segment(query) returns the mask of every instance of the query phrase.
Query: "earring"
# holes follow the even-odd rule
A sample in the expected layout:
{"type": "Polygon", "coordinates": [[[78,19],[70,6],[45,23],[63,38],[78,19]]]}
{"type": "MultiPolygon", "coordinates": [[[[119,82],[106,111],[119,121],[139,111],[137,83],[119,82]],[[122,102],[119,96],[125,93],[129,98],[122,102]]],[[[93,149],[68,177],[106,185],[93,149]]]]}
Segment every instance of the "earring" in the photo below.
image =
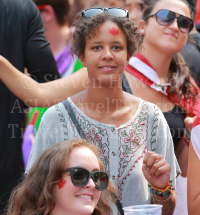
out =
{"type": "Polygon", "coordinates": [[[141,33],[144,33],[144,30],[141,30],[141,33]]]}

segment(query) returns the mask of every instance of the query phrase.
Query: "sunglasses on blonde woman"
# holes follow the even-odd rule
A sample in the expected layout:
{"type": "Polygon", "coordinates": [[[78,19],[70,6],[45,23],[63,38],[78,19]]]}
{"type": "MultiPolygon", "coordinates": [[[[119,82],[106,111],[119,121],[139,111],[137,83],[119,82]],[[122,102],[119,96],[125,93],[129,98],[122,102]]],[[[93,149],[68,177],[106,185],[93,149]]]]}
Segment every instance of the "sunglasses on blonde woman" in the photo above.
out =
{"type": "Polygon", "coordinates": [[[102,191],[106,190],[106,189],[108,185],[109,179],[108,174],[102,171],[98,171],[90,172],[86,169],[82,167],[73,167],[63,171],[66,172],[70,172],[70,174],[72,182],[75,186],[82,187],[86,186],[91,178],[92,178],[93,182],[94,182],[95,186],[96,189],[102,191]]]}
{"type": "Polygon", "coordinates": [[[169,25],[173,23],[176,18],[177,20],[178,26],[180,30],[184,33],[189,34],[189,33],[193,28],[193,23],[192,19],[189,18],[185,16],[174,12],[169,10],[162,9],[157,12],[156,13],[149,16],[148,16],[144,19],[145,21],[151,17],[156,16],[156,21],[161,25],[165,26],[169,25]]]}
{"type": "Polygon", "coordinates": [[[104,7],[100,8],[102,7],[97,8],[99,7],[93,7],[95,8],[90,8],[83,10],[82,11],[82,17],[91,17],[96,15],[99,14],[104,13],[102,12],[106,11],[112,15],[113,16],[125,18],[129,18],[128,10],[122,8],[114,7],[108,8],[104,7]]]}

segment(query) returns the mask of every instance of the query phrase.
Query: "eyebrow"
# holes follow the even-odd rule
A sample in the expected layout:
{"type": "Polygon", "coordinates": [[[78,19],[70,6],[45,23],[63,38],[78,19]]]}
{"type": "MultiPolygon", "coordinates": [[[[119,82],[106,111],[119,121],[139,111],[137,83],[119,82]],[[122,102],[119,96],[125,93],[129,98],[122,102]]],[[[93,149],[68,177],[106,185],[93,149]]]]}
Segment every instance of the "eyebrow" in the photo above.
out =
{"type": "Polygon", "coordinates": [[[92,170],[92,172],[99,171],[101,170],[96,168],[92,170]]]}
{"type": "MultiPolygon", "coordinates": [[[[117,41],[112,41],[111,43],[117,44],[121,44],[121,42],[117,41]]],[[[94,42],[91,44],[102,44],[104,42],[94,42]]]]}

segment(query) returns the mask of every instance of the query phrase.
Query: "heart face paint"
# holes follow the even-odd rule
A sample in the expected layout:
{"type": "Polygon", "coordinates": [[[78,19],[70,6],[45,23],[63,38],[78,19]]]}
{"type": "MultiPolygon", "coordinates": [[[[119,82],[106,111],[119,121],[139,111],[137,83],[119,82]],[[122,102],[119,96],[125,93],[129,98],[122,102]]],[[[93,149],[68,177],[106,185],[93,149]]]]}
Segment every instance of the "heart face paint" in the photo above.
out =
{"type": "Polygon", "coordinates": [[[66,183],[66,180],[61,179],[57,184],[59,189],[63,188],[66,183]]]}
{"type": "Polygon", "coordinates": [[[109,30],[109,32],[113,37],[114,35],[114,39],[120,32],[118,28],[117,30],[114,26],[113,28],[109,30]]]}

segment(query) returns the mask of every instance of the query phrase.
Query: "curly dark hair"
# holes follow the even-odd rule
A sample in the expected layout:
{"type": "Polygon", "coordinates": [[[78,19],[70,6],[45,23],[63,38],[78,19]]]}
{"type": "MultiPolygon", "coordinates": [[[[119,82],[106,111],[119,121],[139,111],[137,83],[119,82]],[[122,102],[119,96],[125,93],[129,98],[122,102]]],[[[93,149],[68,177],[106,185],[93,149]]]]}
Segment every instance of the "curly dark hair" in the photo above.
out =
{"type": "MultiPolygon", "coordinates": [[[[176,97],[179,101],[184,98],[187,100],[190,99],[194,102],[196,101],[198,94],[198,90],[194,83],[192,80],[189,69],[181,53],[177,53],[172,56],[172,60],[170,66],[170,77],[171,89],[169,92],[169,96],[173,95],[177,96],[176,97]]],[[[146,3],[146,7],[143,13],[143,20],[145,20],[145,22],[148,22],[147,16],[151,15],[152,11],[156,5],[160,0],[151,0],[146,3]]],[[[183,2],[189,7],[190,11],[191,17],[193,17],[193,12],[187,0],[180,0],[183,2]]]]}
{"type": "MultiPolygon", "coordinates": [[[[101,171],[104,171],[104,167],[99,157],[99,149],[94,145],[93,145],[86,140],[80,139],[75,139],[73,140],[60,142],[51,146],[42,153],[35,162],[25,179],[12,193],[10,198],[8,207],[5,215],[34,215],[38,214],[43,215],[49,215],[53,210],[56,204],[56,200],[54,196],[52,191],[55,184],[59,182],[66,167],[64,166],[69,162],[69,158],[72,150],[76,147],[86,147],[90,149],[97,156],[99,163],[101,171]]],[[[96,207],[92,215],[102,215],[106,214],[111,215],[112,211],[108,203],[114,200],[116,189],[110,181],[108,187],[105,191],[101,192],[101,195],[96,207]]]]}
{"type": "Polygon", "coordinates": [[[139,40],[139,35],[140,34],[136,33],[136,28],[132,22],[127,18],[123,18],[114,16],[105,11],[106,12],[93,16],[89,18],[85,17],[82,17],[82,12],[78,13],[78,14],[74,23],[73,22],[73,26],[75,26],[75,30],[73,34],[72,47],[72,53],[78,56],[79,54],[84,55],[86,40],[91,38],[91,35],[94,35],[95,30],[99,28],[101,24],[107,21],[111,21],[115,23],[116,23],[126,36],[127,44],[127,51],[129,56],[132,56],[135,51],[136,51],[139,40]]]}

